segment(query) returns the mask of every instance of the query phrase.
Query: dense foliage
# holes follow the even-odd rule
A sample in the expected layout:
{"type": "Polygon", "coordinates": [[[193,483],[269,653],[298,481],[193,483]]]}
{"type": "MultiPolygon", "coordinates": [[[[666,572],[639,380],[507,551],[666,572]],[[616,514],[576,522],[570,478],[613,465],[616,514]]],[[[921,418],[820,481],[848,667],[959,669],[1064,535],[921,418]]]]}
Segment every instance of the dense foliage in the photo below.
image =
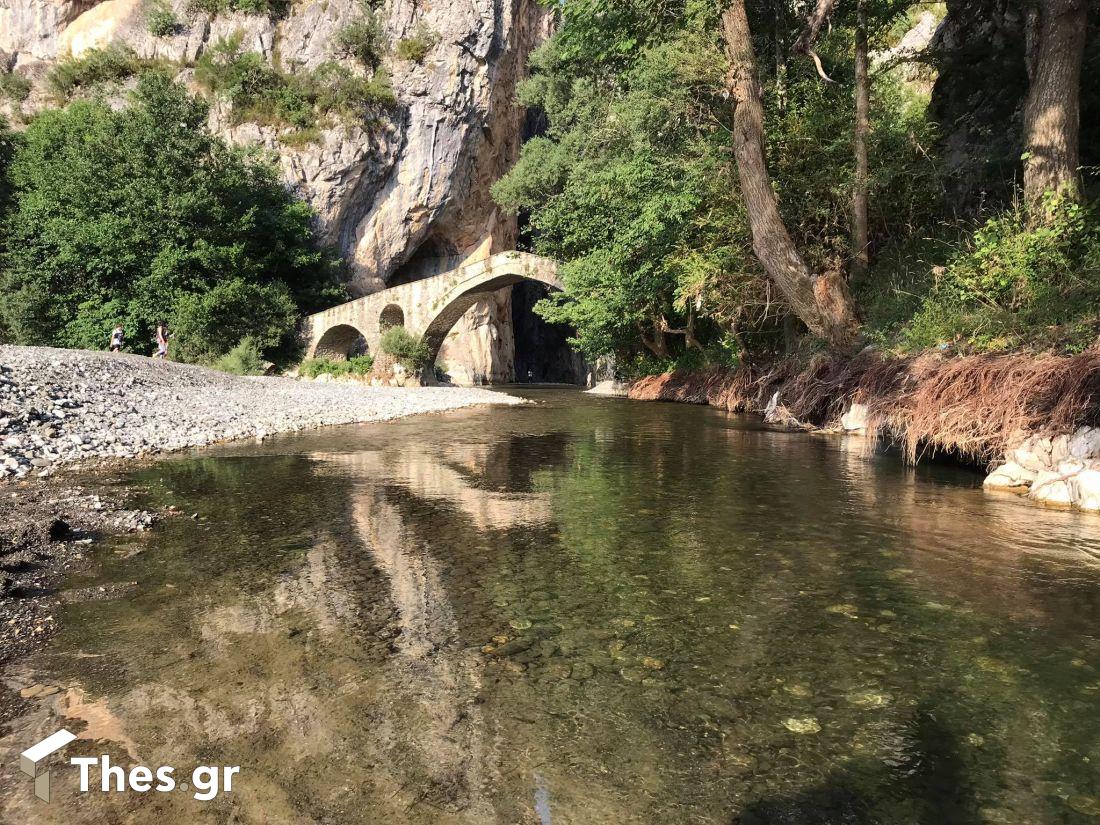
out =
{"type": "Polygon", "coordinates": [[[622,350],[643,337],[651,341],[662,324],[684,326],[690,311],[722,318],[733,307],[763,300],[763,286],[749,262],[742,209],[729,180],[728,126],[719,97],[723,65],[718,48],[702,33],[703,26],[686,26],[667,42],[644,48],[628,68],[615,70],[612,94],[603,78],[589,76],[580,65],[573,69],[571,39],[553,40],[534,59],[535,76],[520,89],[524,103],[542,108],[551,123],[546,135],[526,144],[519,165],[495,187],[495,195],[504,206],[530,211],[536,250],[565,262],[562,274],[570,296],[540,306],[547,319],[575,326],[579,348],[590,355],[622,350]]]}
{"type": "MultiPolygon", "coordinates": [[[[576,328],[574,343],[589,357],[615,352],[631,372],[719,362],[796,347],[800,326],[756,261],[733,154],[732,125],[719,20],[722,5],[691,0],[590,0],[558,6],[562,24],[553,38],[534,55],[519,98],[546,118],[544,133],[525,144],[519,164],[493,188],[498,202],[528,218],[527,242],[538,252],[562,260],[567,293],[540,303],[538,313],[576,328]]],[[[947,344],[978,352],[1023,346],[1078,349],[1096,338],[1097,217],[1089,208],[1065,203],[1038,219],[1010,203],[985,203],[983,214],[961,214],[947,196],[937,126],[928,112],[931,68],[888,53],[926,12],[943,14],[943,7],[892,0],[866,0],[866,29],[876,63],[871,74],[869,213],[871,272],[852,286],[868,340],[902,350],[947,344]]],[[[747,5],[764,93],[767,162],[782,217],[800,254],[814,272],[847,274],[852,258],[855,3],[840,3],[815,46],[828,80],[822,79],[810,58],[791,51],[804,20],[782,4],[747,5]]]]}
{"type": "Polygon", "coordinates": [[[78,58],[65,58],[51,68],[46,78],[47,86],[56,98],[63,101],[70,97],[79,89],[87,89],[133,77],[152,64],[140,57],[129,47],[119,44],[112,44],[103,48],[90,48],[78,58]]]}
{"type": "Polygon", "coordinates": [[[284,17],[290,5],[289,0],[190,0],[187,10],[190,15],[205,14],[214,17],[225,13],[236,12],[249,15],[264,16],[279,18],[284,17]]]}
{"type": "Polygon", "coordinates": [[[103,348],[115,323],[124,324],[128,350],[149,352],[155,322],[165,319],[175,331],[174,351],[192,360],[211,360],[247,338],[268,352],[290,345],[298,313],[340,300],[335,259],[315,245],[309,208],[284,189],[273,166],[260,156],[227,145],[206,129],[207,107],[163,74],[143,74],[128,106],[116,111],[99,102],[81,101],[38,115],[23,135],[5,177],[12,189],[0,286],[0,312],[7,336],[20,343],[103,348]]]}
{"type": "Polygon", "coordinates": [[[1093,209],[1052,195],[1048,200],[1043,221],[1036,221],[1027,208],[1019,205],[985,221],[939,275],[912,321],[905,327],[905,341],[913,348],[950,344],[983,351],[1000,351],[1023,347],[1044,348],[1052,346],[1077,352],[1094,343],[1100,333],[1100,222],[1093,209]]]}
{"type": "Polygon", "coordinates": [[[310,378],[316,378],[321,375],[365,377],[371,373],[374,360],[372,356],[365,355],[353,357],[343,361],[337,361],[326,359],[306,359],[300,365],[298,371],[300,375],[310,378]]]}

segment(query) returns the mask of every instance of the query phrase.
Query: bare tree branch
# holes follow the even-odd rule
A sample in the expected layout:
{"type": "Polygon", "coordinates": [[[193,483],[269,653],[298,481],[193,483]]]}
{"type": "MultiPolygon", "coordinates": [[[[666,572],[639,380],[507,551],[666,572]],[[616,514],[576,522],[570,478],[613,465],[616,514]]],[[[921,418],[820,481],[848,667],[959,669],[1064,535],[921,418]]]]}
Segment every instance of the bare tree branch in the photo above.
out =
{"type": "MultiPolygon", "coordinates": [[[[835,5],[835,0],[818,0],[812,14],[807,18],[806,24],[792,46],[792,52],[813,55],[812,49],[822,26],[831,13],[835,5]]],[[[814,59],[819,67],[819,72],[824,78],[824,74],[820,68],[820,64],[815,55],[814,59]]]]}
{"type": "Polygon", "coordinates": [[[822,62],[816,52],[811,49],[806,52],[814,63],[818,74],[822,80],[829,84],[836,85],[836,82],[827,75],[823,67],[822,62]]]}

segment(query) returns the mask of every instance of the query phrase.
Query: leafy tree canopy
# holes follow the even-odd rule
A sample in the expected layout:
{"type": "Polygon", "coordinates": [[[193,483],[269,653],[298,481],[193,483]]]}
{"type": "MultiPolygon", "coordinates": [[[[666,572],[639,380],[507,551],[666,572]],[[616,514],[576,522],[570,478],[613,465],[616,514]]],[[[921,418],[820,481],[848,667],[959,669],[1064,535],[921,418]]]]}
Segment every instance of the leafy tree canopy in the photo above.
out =
{"type": "MultiPolygon", "coordinates": [[[[732,152],[731,111],[724,82],[727,65],[718,37],[718,4],[688,0],[583,0],[562,5],[559,32],[531,58],[531,77],[520,86],[521,102],[546,116],[546,132],[525,144],[519,164],[493,188],[502,206],[529,215],[531,242],[537,251],[562,261],[567,294],[542,301],[537,310],[550,320],[570,324],[578,331],[574,343],[589,357],[613,352],[628,356],[646,349],[665,359],[685,349],[708,350],[721,359],[729,349],[772,345],[784,307],[754,258],[732,152]]],[[[820,271],[843,266],[849,254],[853,118],[850,83],[824,84],[808,60],[786,60],[782,71],[763,78],[768,96],[768,158],[785,220],[811,265],[820,271]]],[[[940,203],[938,172],[922,149],[932,141],[922,102],[885,73],[877,79],[871,152],[875,160],[871,185],[876,239],[904,233],[928,221],[940,203]]],[[[802,22],[792,12],[776,18],[771,4],[756,10],[762,55],[774,52],[774,37],[789,45],[802,22]]],[[[822,54],[837,78],[851,78],[850,31],[839,31],[822,44],[822,54]]],[[[879,32],[902,4],[874,3],[879,32]]]]}
{"type": "Polygon", "coordinates": [[[336,260],[314,243],[310,208],[285,190],[272,163],[253,153],[227,145],[206,129],[207,107],[161,73],[146,73],[140,79],[129,106],[116,112],[101,102],[79,101],[37,117],[22,137],[8,172],[12,195],[0,286],[3,322],[18,343],[101,348],[115,322],[125,325],[128,347],[145,352],[158,319],[180,326],[182,350],[200,358],[221,354],[248,334],[269,349],[290,339],[296,314],[340,299],[336,260]]]}

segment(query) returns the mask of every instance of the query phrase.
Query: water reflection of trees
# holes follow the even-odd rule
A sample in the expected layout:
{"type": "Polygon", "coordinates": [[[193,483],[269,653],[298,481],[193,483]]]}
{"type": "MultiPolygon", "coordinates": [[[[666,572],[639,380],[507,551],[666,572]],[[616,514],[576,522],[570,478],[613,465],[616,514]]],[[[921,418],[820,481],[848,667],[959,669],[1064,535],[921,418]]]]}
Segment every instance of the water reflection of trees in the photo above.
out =
{"type": "MultiPolygon", "coordinates": [[[[207,753],[252,766],[262,792],[251,805],[316,818],[343,810],[345,821],[523,821],[532,819],[536,773],[554,814],[576,821],[906,822],[1055,821],[1069,799],[1099,792],[1083,758],[1095,752],[1098,724],[1087,703],[1100,685],[1100,650],[1082,629],[1096,618],[1096,582],[1048,548],[1091,538],[1080,524],[1059,514],[1027,516],[1052,539],[1021,560],[1008,541],[1021,522],[961,482],[939,487],[888,459],[868,462],[829,440],[749,428],[712,410],[610,403],[549,410],[534,419],[522,410],[469,418],[469,443],[448,433],[313,457],[181,463],[163,486],[210,518],[162,535],[168,552],[141,573],[150,595],[107,609],[112,628],[145,631],[124,653],[125,672],[99,683],[144,742],[171,740],[193,750],[215,714],[227,733],[201,745],[207,753]],[[806,718],[820,723],[821,732],[799,735],[785,725],[806,718]],[[171,598],[155,590],[175,582],[171,598]]],[[[91,638],[73,644],[118,651],[117,643],[91,638]]]]}

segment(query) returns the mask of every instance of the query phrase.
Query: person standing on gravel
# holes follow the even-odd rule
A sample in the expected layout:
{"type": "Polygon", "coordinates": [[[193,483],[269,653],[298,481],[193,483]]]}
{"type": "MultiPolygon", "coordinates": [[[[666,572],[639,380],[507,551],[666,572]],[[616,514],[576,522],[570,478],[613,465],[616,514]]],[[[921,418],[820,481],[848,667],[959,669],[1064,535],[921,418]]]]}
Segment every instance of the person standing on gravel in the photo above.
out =
{"type": "Polygon", "coordinates": [[[124,335],[122,324],[117,324],[111,334],[109,348],[109,352],[120,352],[123,345],[124,335]]]}
{"type": "Polygon", "coordinates": [[[168,343],[169,335],[167,326],[165,322],[159,321],[156,327],[156,335],[157,349],[156,358],[163,360],[167,359],[168,349],[168,343]]]}

